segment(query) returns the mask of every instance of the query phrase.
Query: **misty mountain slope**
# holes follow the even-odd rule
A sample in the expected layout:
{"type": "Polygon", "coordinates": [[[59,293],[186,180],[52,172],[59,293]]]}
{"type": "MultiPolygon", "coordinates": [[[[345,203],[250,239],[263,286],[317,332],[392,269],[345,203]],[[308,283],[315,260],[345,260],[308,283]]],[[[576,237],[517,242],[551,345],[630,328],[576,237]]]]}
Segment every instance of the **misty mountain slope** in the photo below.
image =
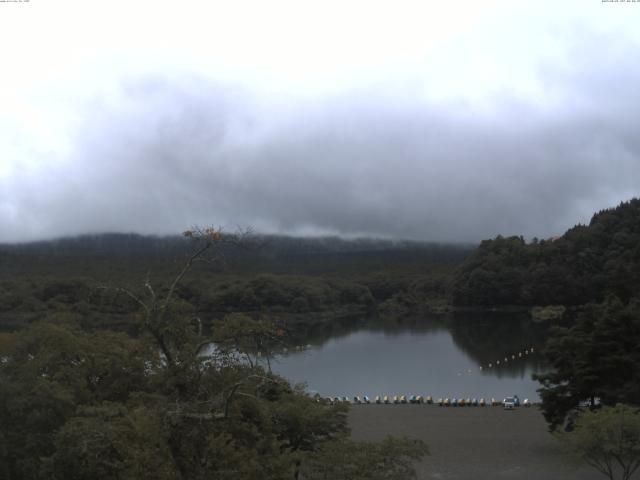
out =
{"type": "MultiPolygon", "coordinates": [[[[381,270],[387,272],[391,270],[420,273],[435,266],[451,266],[460,263],[474,248],[472,244],[421,242],[365,238],[347,239],[336,237],[296,237],[269,235],[252,235],[242,249],[222,244],[219,251],[224,258],[219,264],[198,269],[198,273],[234,274],[242,273],[335,274],[342,275],[381,270]]],[[[149,270],[156,275],[171,274],[192,250],[193,245],[182,236],[148,236],[129,233],[107,233],[64,238],[49,241],[9,244],[0,244],[0,279],[24,274],[48,276],[82,275],[98,279],[146,274],[149,270]]]]}

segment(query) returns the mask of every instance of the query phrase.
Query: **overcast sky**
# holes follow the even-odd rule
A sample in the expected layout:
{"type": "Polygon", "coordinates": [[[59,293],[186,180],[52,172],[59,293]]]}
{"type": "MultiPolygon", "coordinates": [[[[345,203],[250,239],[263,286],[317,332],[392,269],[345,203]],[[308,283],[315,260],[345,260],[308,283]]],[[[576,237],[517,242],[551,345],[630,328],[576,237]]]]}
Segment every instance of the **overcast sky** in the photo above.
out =
{"type": "Polygon", "coordinates": [[[245,225],[263,232],[384,237],[442,241],[476,241],[501,234],[545,237],[560,234],[578,222],[587,222],[593,212],[640,194],[640,2],[615,3],[598,0],[554,1],[290,1],[163,2],[31,0],[25,3],[0,2],[0,243],[96,232],[176,233],[194,224],[245,225]]]}

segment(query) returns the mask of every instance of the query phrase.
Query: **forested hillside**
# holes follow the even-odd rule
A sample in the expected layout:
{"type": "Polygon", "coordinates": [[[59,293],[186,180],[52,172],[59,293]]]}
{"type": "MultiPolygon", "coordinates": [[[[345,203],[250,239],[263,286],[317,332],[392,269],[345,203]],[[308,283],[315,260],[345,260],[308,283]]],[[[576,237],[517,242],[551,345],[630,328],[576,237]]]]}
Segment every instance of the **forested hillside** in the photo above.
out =
{"type": "Polygon", "coordinates": [[[528,242],[521,237],[500,237],[483,241],[475,252],[466,259],[458,269],[453,288],[452,297],[454,305],[577,305],[603,300],[610,293],[626,302],[640,291],[640,199],[635,198],[614,208],[603,210],[595,214],[588,225],[577,225],[558,238],[528,242]]]}
{"type": "MultiPolygon", "coordinates": [[[[190,274],[179,287],[176,293],[183,309],[199,316],[207,323],[230,312],[247,312],[255,316],[266,315],[288,316],[289,324],[311,323],[353,316],[368,317],[384,312],[396,315],[415,310],[416,305],[425,306],[427,300],[439,306],[447,303],[447,290],[453,270],[472,250],[471,246],[363,239],[347,240],[336,238],[302,238],[267,236],[248,236],[241,246],[221,245],[215,263],[201,262],[194,265],[190,274]]],[[[85,328],[113,328],[129,330],[139,306],[132,299],[115,291],[112,287],[125,287],[133,291],[144,290],[145,280],[159,289],[175,273],[192,247],[186,237],[154,237],[129,234],[106,234],[63,239],[54,241],[0,246],[0,330],[14,330],[39,319],[63,315],[74,319],[85,328]]]]}
{"type": "MultiPolygon", "coordinates": [[[[419,273],[434,265],[456,265],[474,249],[472,244],[451,244],[373,239],[344,239],[337,237],[293,237],[269,235],[244,235],[242,248],[225,245],[220,248],[219,257],[225,259],[206,271],[242,273],[337,274],[343,275],[367,273],[378,270],[392,271],[397,270],[419,273]]],[[[188,238],[180,236],[146,236],[135,234],[112,233],[64,238],[48,241],[14,244],[0,244],[0,279],[17,275],[53,275],[57,276],[89,274],[93,277],[103,279],[113,276],[122,280],[123,275],[145,274],[149,270],[159,273],[165,270],[172,271],[174,262],[180,263],[192,248],[188,238]]]]}

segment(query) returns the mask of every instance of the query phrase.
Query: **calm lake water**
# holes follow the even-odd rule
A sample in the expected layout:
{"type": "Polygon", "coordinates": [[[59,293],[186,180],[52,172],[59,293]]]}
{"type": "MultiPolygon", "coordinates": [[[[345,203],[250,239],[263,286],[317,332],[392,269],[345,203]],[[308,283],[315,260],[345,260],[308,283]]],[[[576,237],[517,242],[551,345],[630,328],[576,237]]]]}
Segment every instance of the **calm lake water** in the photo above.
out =
{"type": "Polygon", "coordinates": [[[532,373],[546,370],[538,353],[544,342],[544,329],[525,318],[509,315],[485,315],[454,316],[444,320],[438,319],[379,325],[369,322],[360,322],[355,325],[341,326],[336,333],[334,326],[311,335],[307,340],[310,345],[303,351],[295,351],[280,355],[271,361],[272,369],[295,383],[306,382],[309,391],[324,396],[384,395],[417,394],[439,397],[502,398],[509,395],[538,400],[536,389],[540,386],[530,378],[532,373]]]}

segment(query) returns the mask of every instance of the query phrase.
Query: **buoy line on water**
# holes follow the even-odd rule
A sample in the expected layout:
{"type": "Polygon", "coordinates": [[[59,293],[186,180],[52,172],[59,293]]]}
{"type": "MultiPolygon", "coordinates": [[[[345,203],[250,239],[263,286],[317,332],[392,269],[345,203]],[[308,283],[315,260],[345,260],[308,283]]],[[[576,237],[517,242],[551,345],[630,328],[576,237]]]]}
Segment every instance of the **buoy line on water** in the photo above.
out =
{"type": "MultiPolygon", "coordinates": [[[[509,355],[506,355],[503,359],[499,359],[495,361],[487,363],[485,366],[479,365],[476,370],[481,372],[490,369],[498,369],[501,365],[503,366],[509,363],[509,362],[514,363],[515,361],[524,359],[535,353],[535,349],[532,345],[531,347],[525,349],[509,355]]],[[[465,372],[458,372],[457,375],[459,377],[465,375],[465,374],[470,375],[474,373],[474,369],[470,368],[465,372]]]]}
{"type": "MultiPolygon", "coordinates": [[[[516,353],[506,355],[503,359],[499,359],[492,362],[487,363],[486,365],[479,365],[477,368],[478,371],[483,371],[489,369],[497,368],[502,365],[506,365],[511,361],[512,363],[518,360],[526,358],[534,353],[535,353],[535,348],[532,346],[516,353]]],[[[465,372],[458,372],[456,376],[461,376],[465,374],[472,374],[475,370],[470,368],[465,372]]]]}
{"type": "MultiPolygon", "coordinates": [[[[361,404],[430,404],[434,404],[447,407],[448,406],[458,407],[467,406],[498,406],[503,404],[503,401],[499,401],[494,398],[489,399],[465,397],[458,398],[454,397],[441,397],[436,400],[430,395],[424,397],[421,395],[393,395],[375,396],[373,401],[366,395],[361,396],[354,396],[352,401],[348,396],[325,397],[324,400],[332,404],[338,403],[361,404]]],[[[481,365],[477,367],[478,372],[486,369],[499,368],[501,364],[504,365],[517,360],[526,358],[535,352],[535,348],[532,346],[514,354],[508,355],[501,359],[489,363],[485,366],[481,365]]],[[[527,399],[523,399],[522,405],[526,407],[531,406],[533,403],[527,399]]],[[[472,374],[474,369],[468,369],[467,373],[472,374]]],[[[323,397],[317,395],[318,401],[323,397]]],[[[460,376],[464,373],[460,372],[456,375],[460,376]]],[[[518,402],[516,406],[519,406],[519,399],[518,402]]]]}
{"type": "Polygon", "coordinates": [[[504,359],[499,359],[493,362],[489,362],[485,367],[481,365],[477,368],[481,371],[487,368],[496,368],[503,364],[507,364],[511,361],[515,361],[519,359],[525,358],[536,352],[533,346],[513,354],[504,356],[504,359]]]}

